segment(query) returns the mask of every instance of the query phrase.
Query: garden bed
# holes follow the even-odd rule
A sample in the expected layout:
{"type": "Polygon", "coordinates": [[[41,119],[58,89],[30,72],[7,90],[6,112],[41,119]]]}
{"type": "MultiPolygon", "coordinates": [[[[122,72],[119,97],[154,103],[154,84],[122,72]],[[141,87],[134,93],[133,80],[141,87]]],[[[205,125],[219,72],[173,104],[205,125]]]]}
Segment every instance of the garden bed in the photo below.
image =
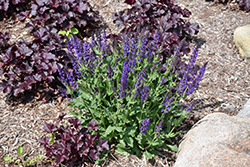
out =
{"type": "MultiPolygon", "coordinates": [[[[250,64],[245,62],[243,58],[239,54],[233,42],[233,33],[236,28],[244,25],[249,24],[250,14],[237,9],[234,10],[226,8],[223,4],[216,4],[202,0],[178,0],[174,2],[187,8],[192,12],[189,22],[197,22],[200,26],[199,34],[193,37],[193,45],[200,40],[203,43],[200,49],[197,62],[201,64],[208,61],[207,69],[198,89],[189,97],[184,101],[189,102],[193,99],[198,99],[194,107],[195,113],[190,114],[190,118],[186,119],[180,128],[184,132],[173,140],[178,144],[185,133],[190,129],[193,124],[206,115],[213,112],[223,112],[232,115],[236,115],[250,97],[250,88],[249,84],[250,80],[249,74],[250,70],[250,64]]],[[[45,150],[39,146],[38,139],[44,136],[43,129],[44,122],[54,123],[60,113],[67,113],[66,120],[72,117],[68,111],[67,102],[68,99],[62,99],[56,96],[46,103],[40,100],[36,100],[37,95],[31,93],[26,95],[31,99],[24,104],[17,104],[13,105],[8,102],[8,95],[4,95],[1,91],[0,98],[0,166],[9,166],[3,162],[3,156],[8,156],[17,157],[16,149],[19,145],[23,146],[24,153],[27,158],[36,156],[40,154],[44,154],[45,150]]],[[[138,158],[134,156],[126,157],[115,153],[110,155],[102,166],[173,166],[176,158],[176,153],[169,151],[170,152],[159,151],[160,154],[152,160],[148,161],[143,157],[138,158]]],[[[94,0],[89,2],[102,15],[108,25],[114,33],[120,32],[112,22],[112,14],[121,10],[128,6],[122,2],[114,1],[94,0]]],[[[12,40],[19,40],[21,35],[29,38],[23,23],[7,21],[6,23],[1,22],[0,31],[9,32],[14,35],[12,40]]],[[[50,166],[50,163],[45,163],[45,158],[43,162],[39,162],[36,166],[50,166]]],[[[93,163],[86,163],[85,166],[93,166],[93,163]]]]}

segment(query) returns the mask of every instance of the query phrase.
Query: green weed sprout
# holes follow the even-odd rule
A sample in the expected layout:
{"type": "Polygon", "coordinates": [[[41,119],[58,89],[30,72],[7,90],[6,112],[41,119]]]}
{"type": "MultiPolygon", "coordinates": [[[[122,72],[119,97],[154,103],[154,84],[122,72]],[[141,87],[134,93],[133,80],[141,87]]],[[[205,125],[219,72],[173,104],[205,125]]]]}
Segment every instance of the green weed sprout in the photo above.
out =
{"type": "MultiPolygon", "coordinates": [[[[63,30],[58,32],[58,34],[62,34],[64,37],[66,34],[67,38],[68,38],[72,36],[72,34],[76,34],[75,35],[79,33],[78,29],[76,28],[71,28],[67,31],[63,30]]],[[[64,43],[66,40],[67,39],[64,39],[64,43]]]]}
{"type": "Polygon", "coordinates": [[[22,146],[19,146],[17,150],[17,153],[19,157],[15,159],[16,158],[8,157],[9,156],[4,157],[4,161],[9,161],[14,162],[11,165],[11,167],[15,164],[22,165],[22,167],[25,167],[30,166],[43,158],[43,156],[41,155],[36,156],[33,160],[31,159],[27,159],[29,160],[25,161],[23,155],[23,150],[22,146]]]}

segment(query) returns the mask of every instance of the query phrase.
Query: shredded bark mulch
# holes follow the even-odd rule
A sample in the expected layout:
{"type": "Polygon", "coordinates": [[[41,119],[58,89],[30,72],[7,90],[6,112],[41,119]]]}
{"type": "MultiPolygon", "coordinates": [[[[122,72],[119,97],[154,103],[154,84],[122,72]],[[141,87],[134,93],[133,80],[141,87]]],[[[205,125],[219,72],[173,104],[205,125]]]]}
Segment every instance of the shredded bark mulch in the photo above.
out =
{"type": "MultiPolygon", "coordinates": [[[[248,24],[250,19],[250,14],[238,9],[236,3],[232,1],[226,4],[222,4],[214,2],[207,2],[204,0],[177,0],[174,2],[188,9],[192,12],[191,18],[189,20],[191,23],[196,22],[200,24],[200,31],[197,35],[193,36],[192,47],[199,41],[203,43],[200,49],[197,61],[200,65],[208,61],[207,69],[203,79],[199,85],[198,89],[189,97],[184,102],[189,102],[197,98],[197,102],[194,108],[195,112],[190,114],[189,118],[185,120],[177,130],[182,130],[182,133],[173,139],[173,143],[178,145],[183,137],[195,123],[206,115],[215,112],[222,112],[231,115],[236,115],[250,97],[250,79],[249,75],[250,69],[250,64],[245,62],[244,59],[238,52],[233,41],[233,33],[236,28],[248,24]]],[[[53,97],[46,104],[41,100],[37,100],[38,95],[30,93],[26,95],[30,100],[25,103],[8,103],[9,96],[0,92],[0,166],[9,166],[3,160],[3,156],[8,156],[17,157],[17,146],[23,146],[25,158],[31,158],[40,154],[44,155],[45,150],[39,146],[38,139],[44,136],[43,128],[44,122],[53,123],[62,112],[67,114],[66,120],[74,117],[68,112],[67,100],[59,97],[53,97]]],[[[125,157],[115,153],[110,154],[102,166],[128,166],[126,167],[137,166],[172,167],[176,159],[176,153],[158,149],[159,155],[150,161],[146,160],[144,156],[138,158],[134,156],[125,157]]],[[[119,29],[113,24],[112,14],[128,7],[125,3],[117,0],[92,0],[90,3],[103,17],[113,33],[118,33],[119,29]]],[[[29,29],[25,29],[24,23],[7,20],[6,23],[0,21],[0,31],[8,32],[12,35],[11,42],[19,41],[23,37],[30,41],[29,29]]],[[[52,166],[45,158],[34,166],[52,166]]],[[[89,162],[81,166],[99,166],[89,162]]]]}

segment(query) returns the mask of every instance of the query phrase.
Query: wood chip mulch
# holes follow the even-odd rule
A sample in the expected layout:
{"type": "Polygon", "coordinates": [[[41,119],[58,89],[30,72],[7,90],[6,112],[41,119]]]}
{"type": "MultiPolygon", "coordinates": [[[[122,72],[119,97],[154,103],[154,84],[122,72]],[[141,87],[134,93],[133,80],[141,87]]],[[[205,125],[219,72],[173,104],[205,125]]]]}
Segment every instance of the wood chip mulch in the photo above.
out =
{"type": "MultiPolygon", "coordinates": [[[[196,22],[200,24],[200,32],[193,39],[192,46],[199,41],[203,42],[198,55],[197,63],[202,64],[208,60],[207,69],[203,79],[199,85],[199,88],[189,97],[184,101],[189,102],[196,98],[197,100],[195,107],[196,112],[191,114],[189,118],[185,120],[180,128],[184,132],[173,140],[177,145],[182,138],[195,123],[206,115],[215,112],[222,112],[231,115],[236,115],[250,97],[250,64],[245,62],[238,52],[233,41],[233,33],[236,28],[250,23],[250,14],[235,8],[235,2],[233,1],[226,5],[212,2],[207,2],[204,0],[177,0],[174,2],[188,9],[192,12],[191,18],[189,20],[191,23],[196,22]]],[[[17,157],[17,146],[22,146],[24,150],[24,154],[26,158],[31,158],[44,153],[44,149],[39,147],[38,138],[44,137],[43,126],[45,122],[54,123],[56,119],[62,112],[67,113],[66,120],[73,117],[68,110],[67,99],[59,100],[58,97],[52,98],[49,102],[45,103],[43,101],[35,100],[36,95],[28,94],[33,100],[24,104],[21,103],[12,105],[5,100],[9,97],[1,92],[0,95],[0,166],[9,166],[3,160],[3,156],[8,156],[17,157]]],[[[148,161],[143,157],[138,158],[134,156],[125,157],[115,153],[110,155],[102,166],[123,167],[139,166],[172,167],[176,158],[176,153],[169,151],[159,150],[159,155],[152,160],[148,161]]],[[[108,25],[114,33],[118,33],[119,29],[112,22],[112,14],[129,6],[117,0],[92,0],[90,3],[103,17],[108,25]]],[[[6,23],[0,22],[0,31],[9,32],[12,34],[12,41],[20,40],[22,37],[29,38],[23,23],[7,21],[6,23]]],[[[47,162],[43,159],[42,161],[36,164],[36,166],[51,166],[51,163],[47,162]]],[[[99,166],[90,163],[86,163],[81,166],[99,166]]]]}

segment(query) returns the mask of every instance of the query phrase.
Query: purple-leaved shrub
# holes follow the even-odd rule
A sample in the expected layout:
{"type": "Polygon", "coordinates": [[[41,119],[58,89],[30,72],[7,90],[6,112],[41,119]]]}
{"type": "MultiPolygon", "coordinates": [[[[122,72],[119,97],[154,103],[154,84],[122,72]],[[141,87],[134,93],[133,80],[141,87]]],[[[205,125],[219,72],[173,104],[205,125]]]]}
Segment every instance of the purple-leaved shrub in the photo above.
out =
{"type": "Polygon", "coordinates": [[[47,137],[42,137],[44,138],[39,139],[40,144],[45,148],[46,152],[46,156],[52,158],[53,156],[56,160],[56,163],[54,165],[64,164],[68,167],[73,167],[77,166],[85,161],[89,161],[89,159],[96,160],[98,159],[102,151],[109,149],[108,141],[100,139],[99,133],[91,135],[91,131],[98,131],[98,126],[95,119],[93,119],[88,123],[87,128],[83,128],[79,119],[75,118],[68,121],[71,125],[66,127],[62,126],[58,126],[59,123],[63,118],[66,114],[61,114],[57,120],[56,124],[52,124],[44,123],[44,131],[51,135],[51,139],[47,137]]]}
{"type": "Polygon", "coordinates": [[[75,63],[74,68],[74,73],[66,69],[60,68],[59,73],[63,82],[67,87],[67,91],[62,93],[73,95],[69,105],[75,109],[69,111],[83,122],[84,127],[86,123],[95,118],[99,127],[98,132],[112,144],[116,144],[116,152],[120,153],[124,155],[135,154],[140,157],[142,151],[149,160],[156,154],[155,148],[160,147],[176,151],[177,147],[170,144],[166,142],[179,133],[174,133],[174,129],[180,125],[186,114],[192,110],[193,103],[185,107],[181,106],[180,100],[183,99],[194,91],[204,74],[207,63],[194,71],[196,58],[198,53],[198,47],[195,47],[188,64],[183,65],[184,68],[177,69],[174,65],[176,60],[175,53],[163,63],[161,55],[151,48],[159,42],[158,33],[153,34],[153,40],[151,44],[143,34],[135,36],[125,35],[123,42],[119,44],[116,40],[109,42],[106,38],[107,34],[103,33],[98,35],[89,42],[82,43],[75,37],[68,38],[68,48],[70,56],[75,63]]]}
{"type": "MultiPolygon", "coordinates": [[[[13,15],[16,14],[17,14],[26,10],[29,9],[29,2],[31,1],[27,0],[0,0],[0,20],[4,20],[2,19],[7,18],[11,16],[15,16],[13,15]]],[[[12,17],[14,18],[16,17],[12,17]]]]}
{"type": "MultiPolygon", "coordinates": [[[[65,45],[57,31],[64,30],[68,30],[74,26],[81,30],[83,36],[88,33],[82,30],[93,29],[97,27],[102,18],[98,13],[94,11],[92,6],[85,0],[31,0],[29,4],[31,5],[29,9],[16,14],[20,21],[23,21],[30,16],[30,21],[25,25],[28,27],[32,25],[33,29],[31,32],[35,39],[29,42],[24,41],[20,41],[11,45],[6,44],[9,39],[9,34],[5,33],[0,33],[0,42],[3,41],[0,45],[1,53],[0,62],[0,75],[3,76],[0,85],[0,89],[5,93],[11,93],[12,97],[21,96],[28,91],[33,90],[33,92],[40,92],[52,95],[57,94],[58,88],[63,86],[58,80],[58,74],[57,69],[63,66],[71,69],[73,62],[69,62],[63,49],[65,45]]],[[[12,3],[16,3],[23,2],[23,0],[12,0],[12,3]]]]}
{"type": "Polygon", "coordinates": [[[46,28],[41,28],[34,32],[34,40],[31,42],[27,42],[24,40],[18,41],[18,42],[7,47],[1,55],[0,60],[0,76],[4,76],[1,80],[0,86],[0,90],[3,90],[4,93],[10,93],[16,96],[20,95],[20,94],[33,89],[41,89],[47,92],[51,91],[55,94],[58,85],[62,85],[57,78],[58,74],[57,69],[58,69],[58,65],[62,66],[68,64],[67,60],[66,53],[62,48],[63,44],[58,34],[49,34],[55,30],[48,27],[44,27],[46,28]]]}
{"type": "Polygon", "coordinates": [[[158,50],[162,51],[161,55],[165,58],[169,58],[174,52],[177,47],[182,43],[180,51],[187,55],[190,51],[188,42],[188,38],[192,35],[198,33],[199,29],[199,25],[196,23],[192,23],[192,24],[185,19],[190,17],[191,13],[188,9],[184,8],[184,9],[179,6],[174,4],[174,1],[170,0],[127,0],[124,2],[132,6],[124,10],[118,12],[113,15],[115,19],[114,22],[116,25],[120,27],[124,26],[124,33],[127,34],[128,32],[133,33],[142,32],[143,28],[147,30],[143,32],[150,34],[146,36],[147,40],[153,41],[153,36],[156,32],[161,34],[158,35],[159,41],[156,47],[158,50]]]}

